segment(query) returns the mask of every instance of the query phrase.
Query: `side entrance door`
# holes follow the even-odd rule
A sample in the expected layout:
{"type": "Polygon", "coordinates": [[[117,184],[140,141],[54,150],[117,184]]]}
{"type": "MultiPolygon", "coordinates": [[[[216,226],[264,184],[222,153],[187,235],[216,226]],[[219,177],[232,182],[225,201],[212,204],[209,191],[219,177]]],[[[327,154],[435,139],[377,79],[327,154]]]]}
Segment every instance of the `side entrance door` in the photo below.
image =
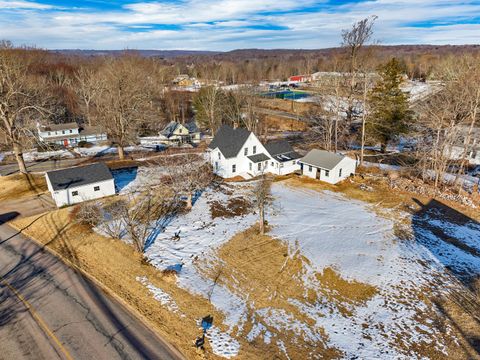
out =
{"type": "Polygon", "coordinates": [[[316,179],[319,180],[320,180],[321,169],[317,168],[316,171],[316,179]]]}

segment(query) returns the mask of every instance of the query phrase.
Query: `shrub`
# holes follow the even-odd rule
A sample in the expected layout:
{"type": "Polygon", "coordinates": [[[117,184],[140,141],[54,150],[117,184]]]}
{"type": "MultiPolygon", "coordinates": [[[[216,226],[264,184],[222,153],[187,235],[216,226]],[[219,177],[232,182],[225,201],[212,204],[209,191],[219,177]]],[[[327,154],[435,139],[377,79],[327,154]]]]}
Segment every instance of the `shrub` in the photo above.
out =
{"type": "Polygon", "coordinates": [[[83,148],[89,148],[93,147],[93,144],[84,140],[83,140],[79,142],[78,143],[78,147],[83,148]]]}
{"type": "Polygon", "coordinates": [[[102,209],[99,203],[83,203],[77,207],[74,211],[76,216],[76,221],[81,224],[87,225],[91,227],[97,226],[101,221],[103,217],[102,209]]]}

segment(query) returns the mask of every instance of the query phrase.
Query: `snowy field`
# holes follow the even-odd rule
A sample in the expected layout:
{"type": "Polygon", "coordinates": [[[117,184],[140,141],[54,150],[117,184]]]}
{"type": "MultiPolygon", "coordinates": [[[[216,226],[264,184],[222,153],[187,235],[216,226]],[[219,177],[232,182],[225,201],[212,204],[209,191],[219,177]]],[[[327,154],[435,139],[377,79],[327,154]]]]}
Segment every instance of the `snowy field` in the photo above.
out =
{"type": "MultiPolygon", "coordinates": [[[[270,235],[288,246],[289,259],[299,254],[307,260],[295,286],[301,286],[305,291],[285,299],[288,306],[281,307],[256,305],[260,302],[233,278],[219,283],[208,277],[204,269],[219,261],[217,250],[236,234],[248,228],[257,221],[256,215],[250,214],[226,218],[212,218],[209,207],[212,201],[226,202],[233,197],[245,197],[248,190],[245,185],[231,185],[234,189],[206,190],[195,204],[192,211],[173,220],[148,249],[146,254],[150,262],[161,270],[172,269],[177,271],[177,286],[208,299],[224,316],[223,324],[216,324],[209,332],[207,337],[215,354],[230,359],[242,353],[242,341],[276,347],[280,358],[298,358],[292,346],[308,343],[308,358],[316,358],[315,345],[338,350],[342,358],[383,359],[413,359],[423,357],[415,352],[414,346],[430,347],[446,357],[445,337],[449,337],[452,327],[447,323],[441,332],[435,325],[435,310],[432,305],[421,300],[420,292],[426,288],[433,294],[439,294],[458,286],[461,273],[480,274],[480,225],[472,221],[459,224],[436,218],[427,211],[413,216],[406,213],[392,215],[392,219],[378,215],[370,205],[329,192],[317,192],[276,183],[273,187],[274,204],[267,217],[271,228],[270,235]],[[336,297],[336,289],[326,289],[317,276],[332,268],[341,279],[375,289],[374,293],[365,301],[353,301],[336,297]],[[437,237],[439,229],[449,236],[454,237],[465,246],[456,246],[437,237]],[[305,294],[313,290],[318,296],[314,301],[305,294]],[[447,267],[456,267],[456,272],[446,271],[447,267]],[[400,228],[402,236],[397,235],[400,228]]],[[[170,295],[148,283],[147,279],[139,279],[166,308],[181,314],[181,310],[170,295]]]]}

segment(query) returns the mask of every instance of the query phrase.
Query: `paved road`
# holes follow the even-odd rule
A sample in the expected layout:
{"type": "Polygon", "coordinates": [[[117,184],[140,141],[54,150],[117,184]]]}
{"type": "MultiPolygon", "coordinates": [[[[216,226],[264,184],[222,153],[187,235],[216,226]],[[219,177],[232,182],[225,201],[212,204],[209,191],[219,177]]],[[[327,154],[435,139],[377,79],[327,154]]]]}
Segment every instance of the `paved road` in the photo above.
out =
{"type": "MultiPolygon", "coordinates": [[[[28,170],[32,172],[42,172],[54,170],[77,165],[86,160],[78,157],[77,159],[66,159],[50,160],[46,160],[35,162],[30,162],[26,163],[28,170]]],[[[3,176],[10,175],[14,174],[18,172],[18,167],[16,163],[10,163],[12,164],[0,165],[0,175],[3,176]]]]}
{"type": "Polygon", "coordinates": [[[182,358],[116,301],[107,295],[100,289],[28,239],[15,231],[3,222],[9,219],[9,213],[0,215],[0,359],[99,359],[158,359],[165,360],[182,358]]]}

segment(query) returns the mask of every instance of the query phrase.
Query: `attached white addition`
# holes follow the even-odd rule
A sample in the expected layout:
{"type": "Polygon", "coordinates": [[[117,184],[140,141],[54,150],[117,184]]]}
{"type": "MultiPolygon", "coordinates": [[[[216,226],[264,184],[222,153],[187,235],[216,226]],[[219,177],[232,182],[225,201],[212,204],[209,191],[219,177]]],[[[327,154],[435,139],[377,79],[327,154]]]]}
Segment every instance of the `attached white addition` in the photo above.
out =
{"type": "Polygon", "coordinates": [[[343,155],[322,150],[313,149],[306,156],[300,159],[301,173],[306,176],[332,184],[335,184],[349,177],[350,175],[355,174],[356,166],[356,162],[355,160],[343,155]]]}
{"type": "Polygon", "coordinates": [[[301,156],[295,152],[287,142],[283,141],[268,143],[264,146],[255,135],[254,133],[243,128],[233,128],[224,124],[218,131],[209,146],[210,160],[215,174],[224,178],[232,178],[236,176],[248,177],[257,176],[263,173],[268,172],[280,175],[288,174],[300,169],[297,161],[301,156]]]}
{"type": "Polygon", "coordinates": [[[103,162],[89,165],[75,167],[59,170],[51,171],[46,173],[46,182],[53,199],[58,207],[65,206],[113,195],[115,194],[115,188],[114,179],[108,167],[103,162]]]}

